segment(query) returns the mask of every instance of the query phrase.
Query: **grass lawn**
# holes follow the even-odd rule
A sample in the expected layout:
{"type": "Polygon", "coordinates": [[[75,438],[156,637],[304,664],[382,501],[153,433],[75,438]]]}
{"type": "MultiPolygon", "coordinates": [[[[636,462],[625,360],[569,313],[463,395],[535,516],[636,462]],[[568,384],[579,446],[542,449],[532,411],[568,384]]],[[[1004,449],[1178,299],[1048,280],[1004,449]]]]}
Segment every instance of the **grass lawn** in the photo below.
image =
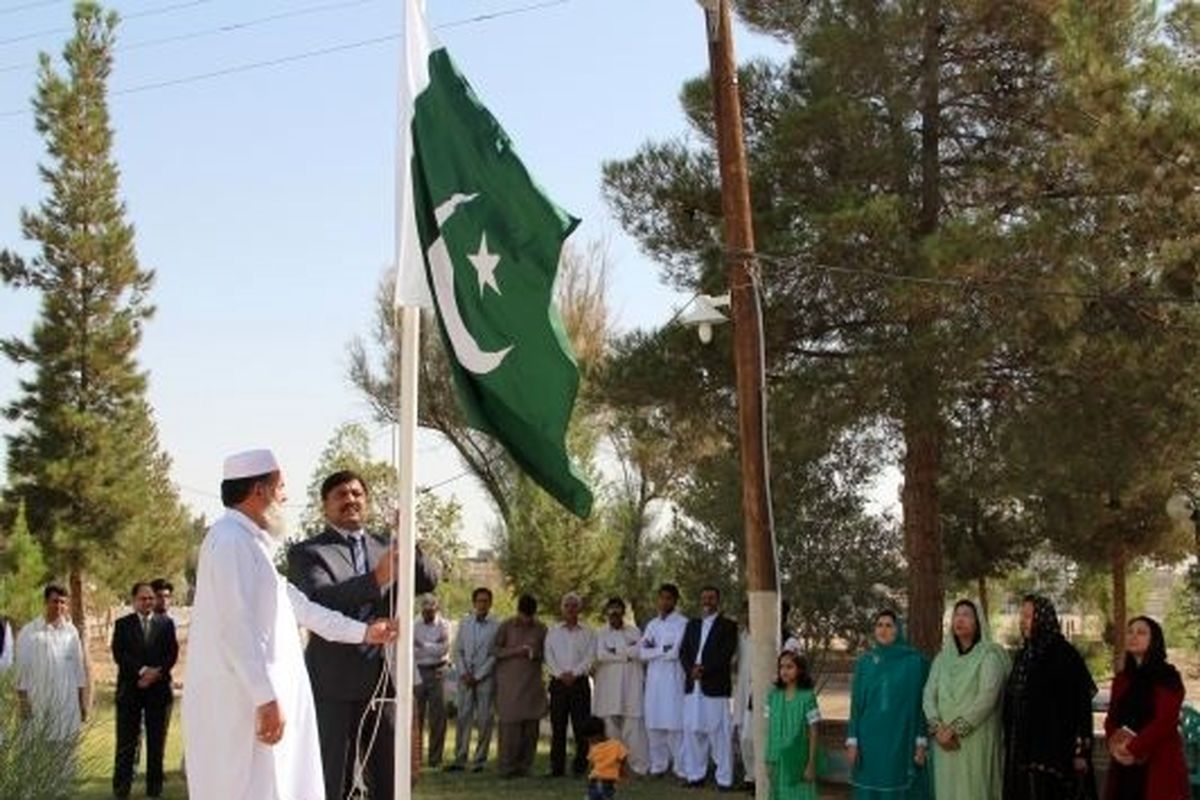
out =
{"type": "MultiPolygon", "coordinates": [[[[568,778],[550,779],[539,777],[502,781],[497,778],[490,764],[489,770],[479,774],[424,772],[412,797],[430,800],[477,800],[494,797],[539,800],[581,800],[585,794],[583,780],[568,778]]],[[[81,752],[81,786],[77,796],[81,800],[107,800],[111,798],[111,779],[115,740],[113,694],[108,690],[97,697],[93,715],[88,725],[81,752]]],[[[748,798],[746,794],[722,795],[712,790],[685,790],[666,780],[633,779],[619,788],[618,797],[633,800],[698,800],[721,797],[748,798]]],[[[166,748],[165,762],[167,771],[163,800],[184,800],[188,795],[179,769],[182,752],[180,706],[178,700],[175,705],[166,748]]],[[[139,799],[144,793],[144,766],[139,765],[132,796],[139,799]]],[[[535,767],[535,775],[544,774],[548,768],[545,741],[535,767]]],[[[822,792],[822,798],[845,798],[848,794],[829,789],[822,792]]]]}

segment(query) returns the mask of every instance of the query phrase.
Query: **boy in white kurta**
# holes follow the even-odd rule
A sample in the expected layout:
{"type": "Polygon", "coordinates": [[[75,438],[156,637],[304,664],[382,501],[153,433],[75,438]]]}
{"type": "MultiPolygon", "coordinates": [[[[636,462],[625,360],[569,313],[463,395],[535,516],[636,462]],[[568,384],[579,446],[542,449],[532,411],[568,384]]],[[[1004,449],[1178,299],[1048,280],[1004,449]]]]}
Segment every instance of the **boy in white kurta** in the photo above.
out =
{"type": "Polygon", "coordinates": [[[645,668],[640,660],[641,634],[635,626],[624,623],[626,606],[620,598],[611,598],[606,607],[607,625],[597,630],[595,663],[593,669],[593,714],[604,721],[606,738],[621,741],[628,752],[627,765],[636,774],[645,774],[648,768],[648,750],[643,715],[645,668]]]}
{"type": "Polygon", "coordinates": [[[300,644],[299,624],[331,641],[382,644],[394,638],[394,629],[385,623],[365,624],[315,604],[279,574],[274,563],[280,540],[279,513],[285,497],[277,463],[269,451],[252,451],[227,458],[221,496],[229,511],[209,529],[201,548],[189,636],[189,653],[183,703],[183,715],[189,797],[193,800],[325,800],[323,775],[312,694],[300,644]]]}
{"type": "Polygon", "coordinates": [[[649,773],[655,776],[665,774],[670,767],[680,779],[686,778],[680,758],[683,724],[682,713],[685,677],[679,662],[679,648],[687,623],[687,618],[675,610],[679,595],[678,589],[672,584],[663,584],[658,591],[658,615],[647,624],[641,641],[640,658],[647,666],[644,701],[644,721],[647,732],[649,748],[649,773]]]}

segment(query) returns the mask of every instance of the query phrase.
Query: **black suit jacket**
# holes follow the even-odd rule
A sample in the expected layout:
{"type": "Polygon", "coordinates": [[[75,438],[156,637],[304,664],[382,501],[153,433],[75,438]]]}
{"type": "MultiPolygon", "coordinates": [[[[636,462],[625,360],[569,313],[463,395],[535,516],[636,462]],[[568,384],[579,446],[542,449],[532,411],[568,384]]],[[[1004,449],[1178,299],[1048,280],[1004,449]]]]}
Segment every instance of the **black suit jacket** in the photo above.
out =
{"type": "MultiPolygon", "coordinates": [[[[377,565],[389,546],[388,540],[372,534],[366,536],[368,572],[362,575],[355,574],[351,545],[342,534],[327,527],[322,533],[292,546],[288,553],[288,574],[290,581],[314,602],[352,617],[387,617],[390,613],[388,596],[377,584],[371,570],[377,565]]],[[[346,701],[364,701],[370,698],[378,681],[383,659],[378,649],[328,641],[310,632],[305,657],[315,698],[319,700],[346,701]]],[[[438,581],[432,565],[417,551],[415,593],[432,592],[438,581]]]]}
{"type": "Polygon", "coordinates": [[[697,618],[688,621],[679,651],[680,664],[685,673],[685,693],[691,693],[694,683],[691,674],[694,665],[701,664],[704,670],[701,680],[701,693],[710,697],[732,697],[732,661],[737,651],[738,631],[735,621],[718,614],[705,641],[703,651],[699,652],[702,620],[697,618]]]}
{"type": "Polygon", "coordinates": [[[178,647],[174,623],[170,616],[151,614],[149,638],[145,637],[138,614],[131,613],[118,619],[115,624],[111,644],[113,657],[118,666],[117,689],[117,701],[132,697],[135,693],[145,692],[147,699],[169,700],[172,696],[171,670],[177,661],[178,647]],[[162,668],[163,676],[143,690],[138,687],[139,672],[144,667],[162,668]]]}

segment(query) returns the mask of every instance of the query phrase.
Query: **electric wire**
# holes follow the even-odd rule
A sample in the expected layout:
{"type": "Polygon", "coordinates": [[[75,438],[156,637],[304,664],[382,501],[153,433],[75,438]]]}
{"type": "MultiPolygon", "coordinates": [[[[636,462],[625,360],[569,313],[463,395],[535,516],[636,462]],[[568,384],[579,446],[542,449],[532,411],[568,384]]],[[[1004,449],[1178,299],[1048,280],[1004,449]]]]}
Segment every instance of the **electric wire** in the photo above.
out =
{"type": "MultiPolygon", "coordinates": [[[[211,3],[216,0],[184,0],[184,2],[179,2],[128,14],[121,17],[122,21],[127,21],[162,15],[211,3]]],[[[40,30],[0,40],[0,46],[10,45],[53,35],[74,32],[75,28],[71,26],[60,26],[53,28],[40,30]]]]}
{"type": "MultiPolygon", "coordinates": [[[[300,52],[274,58],[250,62],[176,78],[149,82],[112,90],[108,93],[111,97],[131,95],[210,80],[216,78],[280,66],[380,44],[400,39],[403,33],[398,31],[363,39],[300,52]]],[[[550,0],[550,2],[518,7],[502,11],[479,15],[435,26],[436,29],[494,20],[502,17],[526,13],[568,3],[574,0],[550,0]]],[[[29,108],[0,111],[0,119],[20,117],[32,113],[29,108]]],[[[192,5],[213,0],[190,0],[192,5]]]]}
{"type": "Polygon", "coordinates": [[[67,0],[38,0],[35,2],[28,2],[2,8],[0,8],[0,16],[3,16],[43,7],[64,3],[67,0]]]}
{"type": "MultiPolygon", "coordinates": [[[[377,0],[342,0],[344,1],[307,6],[277,13],[223,24],[204,29],[138,41],[114,47],[112,52],[119,53],[152,48],[170,44],[188,41],[240,31],[280,21],[354,7],[379,1],[377,0]]],[[[30,64],[22,62],[0,66],[0,74],[30,68],[30,64]]]]}

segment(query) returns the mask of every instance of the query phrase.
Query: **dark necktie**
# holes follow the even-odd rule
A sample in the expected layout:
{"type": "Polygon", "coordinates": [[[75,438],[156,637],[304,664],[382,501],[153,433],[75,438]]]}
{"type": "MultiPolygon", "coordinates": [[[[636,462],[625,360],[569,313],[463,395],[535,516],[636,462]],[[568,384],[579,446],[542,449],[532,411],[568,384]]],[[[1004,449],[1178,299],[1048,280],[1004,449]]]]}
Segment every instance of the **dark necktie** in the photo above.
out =
{"type": "MultiPolygon", "coordinates": [[[[365,575],[369,570],[366,549],[365,536],[359,532],[349,536],[354,570],[357,575],[365,575]]],[[[377,658],[380,653],[380,648],[374,645],[360,644],[357,648],[368,658],[377,658]]],[[[372,618],[373,607],[370,603],[360,607],[357,617],[360,621],[367,622],[372,618]]]]}

